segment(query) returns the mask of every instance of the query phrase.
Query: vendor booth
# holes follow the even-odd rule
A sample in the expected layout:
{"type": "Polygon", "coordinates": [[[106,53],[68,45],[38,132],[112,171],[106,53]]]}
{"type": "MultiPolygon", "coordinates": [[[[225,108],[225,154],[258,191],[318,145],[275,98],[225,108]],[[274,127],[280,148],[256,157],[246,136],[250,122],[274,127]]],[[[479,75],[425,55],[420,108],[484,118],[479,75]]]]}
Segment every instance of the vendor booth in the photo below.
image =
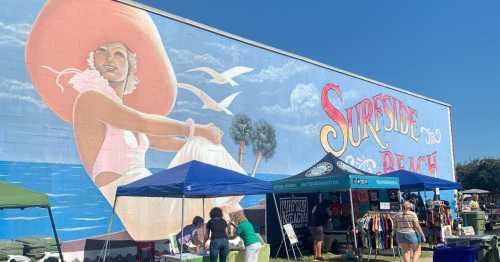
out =
{"type": "MultiPolygon", "coordinates": [[[[358,247],[358,237],[362,237],[361,233],[352,235],[352,228],[356,227],[356,221],[368,215],[378,216],[400,210],[399,193],[399,179],[395,177],[376,176],[358,169],[328,153],[318,162],[304,171],[294,176],[273,182],[273,193],[267,195],[267,239],[271,246],[271,254],[281,256],[288,252],[287,242],[282,229],[282,224],[291,224],[298,239],[300,248],[308,248],[311,242],[308,228],[312,208],[321,201],[328,201],[333,213],[333,218],[340,223],[333,226],[329,233],[351,234],[351,242],[356,251],[358,247]],[[348,222],[342,224],[343,220],[348,222]]],[[[326,227],[324,235],[328,234],[326,227]]]]}
{"type": "MultiPolygon", "coordinates": [[[[150,176],[136,181],[127,185],[118,187],[114,204],[113,209],[120,204],[119,197],[141,197],[164,198],[182,198],[182,211],[180,215],[182,223],[179,232],[184,228],[184,200],[196,198],[201,199],[232,196],[250,195],[254,195],[270,193],[272,189],[271,182],[261,180],[226,169],[215,166],[194,160],[189,162],[154,174],[150,176]]],[[[165,261],[187,260],[192,261],[208,261],[208,257],[200,254],[187,254],[181,245],[179,248],[180,254],[175,254],[162,258],[165,261]]],[[[267,261],[269,258],[269,248],[267,244],[261,250],[260,258],[267,257],[267,260],[263,259],[258,261],[267,261]]],[[[243,257],[237,252],[233,252],[229,254],[228,259],[235,261],[243,257]]],[[[204,200],[202,206],[199,205],[200,215],[205,216],[204,200]]],[[[165,223],[168,223],[169,218],[165,217],[165,223]]],[[[106,257],[106,251],[104,251],[104,257],[106,257]]]]}
{"type": "Polygon", "coordinates": [[[5,209],[14,209],[37,208],[46,208],[48,212],[54,236],[56,242],[56,246],[59,254],[60,260],[64,262],[64,261],[53,217],[47,194],[43,193],[36,192],[5,182],[0,182],[0,210],[5,209]]]}
{"type": "Polygon", "coordinates": [[[399,178],[401,192],[402,191],[407,193],[412,192],[418,192],[418,195],[407,195],[410,201],[414,204],[416,213],[423,229],[426,233],[428,241],[432,245],[444,242],[444,228],[452,226],[452,208],[449,203],[444,202],[437,198],[432,201],[428,201],[424,202],[420,193],[420,192],[438,190],[453,190],[461,188],[461,184],[456,182],[446,180],[405,170],[399,170],[383,175],[386,177],[392,177],[399,178]]]}

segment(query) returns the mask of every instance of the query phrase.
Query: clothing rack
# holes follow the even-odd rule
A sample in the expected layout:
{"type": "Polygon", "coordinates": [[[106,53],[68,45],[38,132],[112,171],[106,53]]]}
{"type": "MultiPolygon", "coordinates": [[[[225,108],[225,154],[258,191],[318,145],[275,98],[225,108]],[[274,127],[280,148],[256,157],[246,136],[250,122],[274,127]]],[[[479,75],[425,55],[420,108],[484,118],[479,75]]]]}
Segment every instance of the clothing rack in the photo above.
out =
{"type": "Polygon", "coordinates": [[[368,214],[387,214],[391,215],[396,214],[401,212],[399,211],[369,211],[363,216],[366,216],[368,214]]]}
{"type": "Polygon", "coordinates": [[[443,201],[436,201],[428,202],[429,205],[427,209],[426,227],[428,234],[429,244],[432,246],[437,244],[443,242],[441,228],[444,226],[451,224],[450,212],[450,208],[445,205],[443,201]]]}
{"type": "Polygon", "coordinates": [[[359,232],[361,233],[362,246],[369,249],[368,260],[369,262],[373,251],[375,254],[375,260],[379,250],[385,250],[392,249],[393,259],[396,259],[396,249],[398,250],[397,255],[401,261],[401,256],[398,247],[394,244],[395,226],[392,216],[398,212],[391,211],[368,211],[362,218],[358,219],[357,227],[359,232]]]}

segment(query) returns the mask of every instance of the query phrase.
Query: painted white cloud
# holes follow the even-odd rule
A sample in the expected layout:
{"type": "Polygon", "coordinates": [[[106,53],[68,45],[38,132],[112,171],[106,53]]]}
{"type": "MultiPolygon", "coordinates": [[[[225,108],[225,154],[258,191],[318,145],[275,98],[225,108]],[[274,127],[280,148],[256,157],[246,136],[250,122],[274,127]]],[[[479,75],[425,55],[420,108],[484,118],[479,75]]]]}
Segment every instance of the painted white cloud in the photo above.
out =
{"type": "Polygon", "coordinates": [[[357,100],[359,99],[359,95],[357,91],[353,89],[346,89],[348,90],[343,89],[342,92],[341,97],[339,97],[332,91],[330,91],[329,96],[329,100],[332,105],[340,109],[343,109],[351,106],[358,102],[357,100]]]}
{"type": "Polygon", "coordinates": [[[31,28],[31,24],[7,24],[0,21],[0,46],[5,46],[24,47],[26,44],[27,37],[29,33],[31,28]]]}
{"type": "Polygon", "coordinates": [[[0,81],[0,90],[4,90],[7,89],[13,91],[25,91],[29,90],[30,91],[34,91],[34,88],[32,84],[28,82],[25,82],[14,79],[3,79],[1,80],[0,81]]]}
{"type": "Polygon", "coordinates": [[[318,123],[316,124],[297,125],[283,124],[277,124],[278,127],[286,130],[292,132],[299,133],[301,134],[309,137],[318,136],[322,126],[323,125],[318,123]]]}
{"type": "Polygon", "coordinates": [[[207,53],[203,54],[199,54],[185,49],[180,49],[170,48],[168,50],[168,54],[171,58],[171,60],[176,62],[176,63],[194,66],[208,66],[206,65],[222,66],[221,61],[217,58],[207,53]]]}
{"type": "Polygon", "coordinates": [[[242,50],[236,45],[226,45],[219,43],[214,42],[206,43],[207,47],[208,46],[214,47],[220,51],[224,54],[231,57],[234,63],[235,61],[235,63],[239,62],[241,56],[242,50]]]}
{"type": "Polygon", "coordinates": [[[176,106],[192,106],[196,105],[196,103],[191,101],[181,100],[177,100],[176,102],[176,106]]]}
{"type": "Polygon", "coordinates": [[[12,100],[16,101],[30,104],[42,109],[47,108],[46,104],[42,101],[40,99],[34,88],[31,83],[17,80],[13,79],[0,79],[0,99],[12,100]]]}
{"type": "Polygon", "coordinates": [[[186,113],[196,115],[201,115],[203,111],[201,108],[201,104],[195,102],[183,100],[177,100],[174,108],[172,112],[175,113],[186,113]]]}
{"type": "Polygon", "coordinates": [[[306,114],[311,115],[315,115],[321,112],[320,101],[320,91],[311,83],[307,84],[299,83],[295,87],[290,94],[289,100],[289,104],[285,107],[276,104],[269,106],[265,106],[261,108],[262,111],[269,114],[280,114],[297,113],[298,115],[302,115],[306,114]]]}
{"type": "Polygon", "coordinates": [[[176,72],[176,74],[177,82],[181,82],[195,84],[198,86],[200,86],[206,84],[207,80],[207,76],[205,74],[189,72],[184,72],[180,71],[182,72],[176,72]]]}
{"type": "Polygon", "coordinates": [[[359,95],[357,91],[351,88],[351,89],[346,90],[342,90],[342,99],[344,102],[345,103],[349,101],[355,102],[359,99],[359,95]]]}
{"type": "Polygon", "coordinates": [[[28,96],[19,95],[11,94],[0,92],[0,99],[5,99],[16,100],[28,103],[36,106],[40,108],[47,108],[47,107],[44,103],[37,99],[32,97],[28,96]]]}
{"type": "Polygon", "coordinates": [[[246,81],[260,83],[266,81],[275,81],[282,82],[297,74],[306,70],[310,67],[306,64],[295,61],[289,61],[284,64],[280,66],[275,66],[271,65],[264,69],[262,69],[256,73],[247,76],[243,76],[246,81]]]}

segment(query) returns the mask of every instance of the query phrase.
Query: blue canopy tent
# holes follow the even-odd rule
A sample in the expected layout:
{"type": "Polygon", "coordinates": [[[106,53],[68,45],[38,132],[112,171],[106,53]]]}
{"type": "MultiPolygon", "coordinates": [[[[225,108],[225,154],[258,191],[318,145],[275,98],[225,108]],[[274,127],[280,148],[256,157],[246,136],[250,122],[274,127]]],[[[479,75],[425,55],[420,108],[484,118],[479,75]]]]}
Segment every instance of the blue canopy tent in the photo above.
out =
{"type": "MultiPolygon", "coordinates": [[[[108,229],[111,229],[114,212],[119,197],[141,197],[182,198],[181,225],[181,235],[183,235],[184,222],[184,198],[209,198],[244,195],[255,195],[264,194],[272,192],[272,183],[258,179],[230,170],[198,161],[194,160],[184,164],[158,172],[152,175],[123,186],[118,186],[113,207],[113,214],[108,229]]],[[[104,258],[106,256],[108,243],[105,244],[104,258]]],[[[180,259],[182,260],[182,244],[180,259]]]]}
{"type": "Polygon", "coordinates": [[[395,177],[399,178],[400,188],[403,191],[429,191],[438,188],[441,190],[447,190],[460,189],[462,184],[455,182],[451,181],[430,176],[424,175],[409,171],[403,170],[399,170],[397,171],[391,172],[384,175],[384,176],[389,177],[395,177]]]}
{"type": "Polygon", "coordinates": [[[126,185],[118,187],[116,196],[158,197],[179,198],[208,198],[229,196],[266,194],[272,191],[272,183],[268,181],[264,181],[230,170],[198,161],[194,160],[187,163],[168,169],[159,172],[152,175],[126,185]]]}

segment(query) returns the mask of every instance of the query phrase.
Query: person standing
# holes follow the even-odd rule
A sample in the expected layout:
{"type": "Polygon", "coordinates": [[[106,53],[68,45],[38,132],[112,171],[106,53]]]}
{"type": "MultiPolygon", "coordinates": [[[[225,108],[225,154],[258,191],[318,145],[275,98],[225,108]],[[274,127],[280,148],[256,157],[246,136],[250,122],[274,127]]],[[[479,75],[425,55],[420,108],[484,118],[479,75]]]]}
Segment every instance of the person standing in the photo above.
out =
{"type": "Polygon", "coordinates": [[[472,211],[479,211],[480,209],[479,200],[479,196],[478,194],[474,194],[473,193],[472,198],[470,202],[470,207],[472,211]]]}
{"type": "Polygon", "coordinates": [[[229,251],[228,227],[227,223],[223,218],[223,213],[221,208],[215,207],[210,211],[210,219],[207,224],[207,233],[205,237],[205,244],[210,237],[210,244],[209,248],[210,252],[210,262],[217,262],[219,258],[219,262],[225,262],[229,251]]]}
{"type": "Polygon", "coordinates": [[[234,238],[238,236],[243,240],[245,248],[245,262],[258,262],[258,258],[259,252],[262,246],[253,226],[249,220],[244,215],[243,211],[237,211],[239,212],[232,213],[231,216],[232,225],[236,228],[234,238]]]}
{"type": "Polygon", "coordinates": [[[328,208],[328,204],[325,200],[317,204],[313,207],[309,227],[310,233],[313,239],[313,243],[314,259],[322,261],[323,259],[322,254],[322,250],[324,238],[324,227],[327,222],[329,218],[326,209],[328,208]]]}
{"type": "Polygon", "coordinates": [[[412,211],[411,212],[412,204],[408,201],[403,202],[403,212],[396,216],[396,229],[397,239],[399,244],[403,251],[403,258],[404,262],[418,262],[421,254],[421,242],[425,242],[426,238],[418,221],[417,215],[412,211]],[[411,252],[413,252],[413,259],[411,256],[411,252]]]}

